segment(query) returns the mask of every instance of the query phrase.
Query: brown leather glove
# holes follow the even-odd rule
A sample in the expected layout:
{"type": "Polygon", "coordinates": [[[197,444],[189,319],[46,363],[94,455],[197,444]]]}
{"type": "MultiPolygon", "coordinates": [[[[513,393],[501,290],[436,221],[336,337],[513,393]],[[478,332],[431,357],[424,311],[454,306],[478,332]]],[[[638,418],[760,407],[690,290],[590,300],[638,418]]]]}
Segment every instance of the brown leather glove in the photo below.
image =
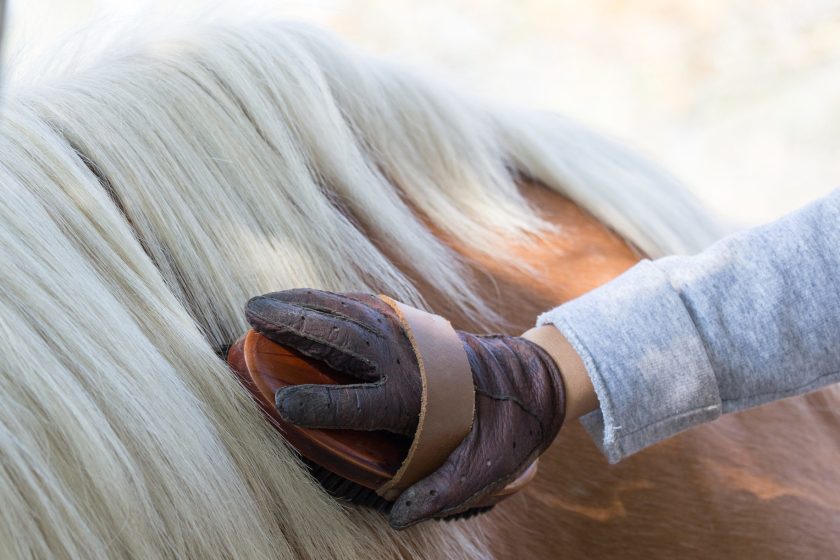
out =
{"type": "MultiPolygon", "coordinates": [[[[278,390],[275,404],[283,419],[305,427],[389,431],[409,435],[415,432],[420,409],[421,380],[415,353],[393,309],[375,296],[363,294],[337,294],[316,290],[300,289],[267,294],[248,301],[246,315],[253,328],[268,338],[328,364],[332,368],[360,379],[357,385],[299,385],[278,390]]],[[[475,417],[471,431],[439,469],[402,493],[393,506],[389,519],[393,528],[404,528],[424,519],[451,515],[465,510],[510,482],[552,443],[563,422],[565,413],[564,385],[559,369],[542,348],[523,338],[500,335],[480,336],[457,331],[468,357],[476,392],[475,417]]]]}

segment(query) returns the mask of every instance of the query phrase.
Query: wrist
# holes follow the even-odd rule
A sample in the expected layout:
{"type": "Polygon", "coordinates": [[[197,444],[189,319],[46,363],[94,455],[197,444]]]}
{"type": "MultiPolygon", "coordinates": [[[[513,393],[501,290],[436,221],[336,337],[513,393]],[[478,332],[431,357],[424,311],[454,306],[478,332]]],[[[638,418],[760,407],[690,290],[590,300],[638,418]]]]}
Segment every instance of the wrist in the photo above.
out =
{"type": "Polygon", "coordinates": [[[573,420],[597,409],[599,404],[592,382],[580,357],[571,345],[554,325],[545,325],[531,329],[521,336],[543,349],[555,363],[560,371],[565,389],[565,421],[573,420]]]}

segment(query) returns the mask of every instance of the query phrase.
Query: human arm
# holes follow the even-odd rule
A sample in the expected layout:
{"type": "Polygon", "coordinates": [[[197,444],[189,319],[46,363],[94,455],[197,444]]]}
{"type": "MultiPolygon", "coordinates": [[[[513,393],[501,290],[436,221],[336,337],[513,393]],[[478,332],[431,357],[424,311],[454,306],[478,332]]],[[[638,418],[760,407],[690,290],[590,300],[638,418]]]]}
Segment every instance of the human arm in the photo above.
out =
{"type": "Polygon", "coordinates": [[[836,192],[774,223],[729,236],[696,256],[669,257],[653,261],[644,261],[602,287],[546,313],[537,320],[539,325],[554,325],[574,347],[590,375],[601,406],[580,420],[613,463],[651,444],[724,414],[789,396],[804,393],[840,380],[840,192],[836,192]]]}

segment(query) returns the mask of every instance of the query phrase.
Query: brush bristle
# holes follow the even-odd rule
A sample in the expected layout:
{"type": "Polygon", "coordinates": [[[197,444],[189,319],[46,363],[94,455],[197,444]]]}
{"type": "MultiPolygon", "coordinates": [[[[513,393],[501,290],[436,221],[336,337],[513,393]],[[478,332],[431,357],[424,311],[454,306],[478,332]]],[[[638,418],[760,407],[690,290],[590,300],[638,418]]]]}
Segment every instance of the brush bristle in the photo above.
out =
{"type": "MultiPolygon", "coordinates": [[[[373,490],[342,477],[332,472],[304,457],[300,457],[311,473],[311,474],[330,495],[337,499],[370,508],[385,514],[390,512],[393,502],[387,501],[373,490]]],[[[495,505],[484,506],[472,508],[465,511],[441,518],[438,520],[450,521],[467,519],[490,511],[495,505]]]]}

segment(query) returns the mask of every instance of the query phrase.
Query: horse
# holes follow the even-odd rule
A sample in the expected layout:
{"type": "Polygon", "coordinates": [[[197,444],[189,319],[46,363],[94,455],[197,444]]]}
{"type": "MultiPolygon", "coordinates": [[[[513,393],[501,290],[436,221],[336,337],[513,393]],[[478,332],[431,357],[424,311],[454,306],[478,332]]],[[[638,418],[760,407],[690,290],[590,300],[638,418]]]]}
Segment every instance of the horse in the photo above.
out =
{"type": "Polygon", "coordinates": [[[721,227],[666,173],[617,143],[555,114],[510,108],[460,92],[446,83],[357,51],[323,31],[297,23],[259,22],[201,25],[102,52],[92,63],[6,88],[0,134],[0,364],[0,552],[4,558],[474,558],[826,557],[840,550],[840,484],[836,477],[838,394],[834,388],[730,416],[668,440],[611,467],[576,422],[568,425],[542,458],[536,480],[487,514],[456,522],[428,521],[405,531],[392,531],[381,514],[333,500],[314,482],[216,352],[246,331],[242,307],[252,295],[293,287],[384,293],[451,318],[456,328],[517,334],[531,326],[537,314],[605,283],[643,258],[698,251],[721,235],[721,227]]]}

